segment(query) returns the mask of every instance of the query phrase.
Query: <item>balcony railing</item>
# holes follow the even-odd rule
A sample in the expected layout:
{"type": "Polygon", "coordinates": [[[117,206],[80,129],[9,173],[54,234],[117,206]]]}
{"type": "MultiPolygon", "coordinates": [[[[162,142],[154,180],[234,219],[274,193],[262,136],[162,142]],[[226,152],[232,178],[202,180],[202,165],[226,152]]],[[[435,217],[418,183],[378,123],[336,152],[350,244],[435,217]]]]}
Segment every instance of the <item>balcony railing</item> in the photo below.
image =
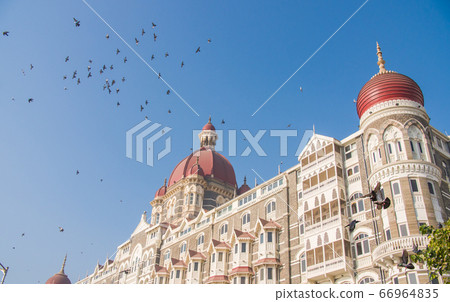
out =
{"type": "Polygon", "coordinates": [[[352,265],[351,262],[348,257],[342,257],[340,258],[336,258],[320,263],[313,265],[307,267],[307,278],[310,279],[319,276],[327,274],[331,274],[332,275],[337,274],[345,270],[350,269],[352,265]],[[349,265],[348,269],[345,265],[349,265]]]}
{"type": "Polygon", "coordinates": [[[425,248],[429,241],[427,237],[420,235],[415,236],[401,237],[402,238],[393,239],[382,243],[373,250],[372,257],[374,263],[385,257],[389,257],[393,254],[398,254],[400,255],[403,249],[411,250],[414,244],[421,248],[425,248]]]}

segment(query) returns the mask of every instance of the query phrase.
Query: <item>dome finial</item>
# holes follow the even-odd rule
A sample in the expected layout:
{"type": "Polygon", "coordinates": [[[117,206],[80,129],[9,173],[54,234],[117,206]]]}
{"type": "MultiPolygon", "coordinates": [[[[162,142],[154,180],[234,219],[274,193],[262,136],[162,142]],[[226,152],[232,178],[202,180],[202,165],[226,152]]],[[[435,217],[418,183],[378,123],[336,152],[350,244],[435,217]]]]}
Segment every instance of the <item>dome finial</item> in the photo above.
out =
{"type": "Polygon", "coordinates": [[[59,274],[61,274],[65,275],[64,270],[66,262],[67,257],[67,253],[66,252],[65,258],[64,258],[62,266],[60,271],[59,274]]]}
{"type": "Polygon", "coordinates": [[[246,184],[246,176],[244,176],[244,184],[246,184]]]}
{"type": "Polygon", "coordinates": [[[378,41],[377,44],[377,52],[378,60],[377,64],[379,65],[379,73],[383,73],[386,72],[385,65],[384,67],[385,62],[382,56],[381,48],[380,47],[378,41]]]}
{"type": "Polygon", "coordinates": [[[209,118],[208,123],[212,124],[211,123],[211,115],[209,115],[209,118]]]}
{"type": "Polygon", "coordinates": [[[164,187],[168,186],[167,185],[167,178],[165,178],[164,183],[164,187]]]}

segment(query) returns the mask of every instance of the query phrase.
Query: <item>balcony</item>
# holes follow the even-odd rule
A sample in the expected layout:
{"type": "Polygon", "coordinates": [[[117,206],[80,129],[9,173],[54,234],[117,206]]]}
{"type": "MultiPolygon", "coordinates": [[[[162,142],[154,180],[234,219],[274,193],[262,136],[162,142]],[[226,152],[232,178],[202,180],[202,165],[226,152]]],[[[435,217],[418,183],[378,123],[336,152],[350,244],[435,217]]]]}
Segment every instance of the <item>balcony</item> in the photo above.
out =
{"type": "Polygon", "coordinates": [[[341,258],[336,258],[320,263],[313,265],[307,267],[307,272],[306,277],[311,281],[316,281],[324,278],[328,278],[340,274],[344,273],[345,271],[352,270],[352,262],[350,258],[346,257],[339,257],[341,258]]]}
{"type": "Polygon", "coordinates": [[[339,226],[341,222],[340,217],[340,215],[336,215],[329,218],[319,222],[306,226],[305,231],[306,233],[310,233],[314,230],[314,233],[318,233],[330,228],[337,226],[339,226]]]}
{"type": "Polygon", "coordinates": [[[429,241],[427,237],[420,235],[412,236],[398,238],[387,241],[382,243],[375,248],[372,253],[372,257],[374,264],[377,264],[383,267],[386,266],[391,266],[397,263],[397,262],[401,256],[403,249],[411,251],[414,244],[418,245],[419,249],[426,247],[429,241]]]}

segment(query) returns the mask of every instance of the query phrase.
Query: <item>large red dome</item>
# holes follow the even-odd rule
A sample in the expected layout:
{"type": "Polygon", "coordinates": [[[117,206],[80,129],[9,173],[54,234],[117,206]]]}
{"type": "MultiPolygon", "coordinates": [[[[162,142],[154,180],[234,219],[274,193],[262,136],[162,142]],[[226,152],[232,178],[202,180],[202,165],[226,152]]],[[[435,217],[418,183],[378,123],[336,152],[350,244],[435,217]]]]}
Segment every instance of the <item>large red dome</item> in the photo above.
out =
{"type": "Polygon", "coordinates": [[[169,179],[168,187],[169,187],[183,178],[193,174],[198,174],[207,177],[218,179],[233,186],[233,188],[236,184],[236,179],[234,170],[230,162],[222,155],[213,150],[211,147],[206,146],[201,148],[185,158],[175,167],[169,179]]]}
{"type": "Polygon", "coordinates": [[[422,92],[420,88],[414,80],[404,75],[394,72],[385,72],[376,75],[365,84],[358,95],[357,102],[357,113],[360,118],[370,107],[383,102],[396,99],[405,99],[414,101],[424,107],[424,100],[422,92]]]}

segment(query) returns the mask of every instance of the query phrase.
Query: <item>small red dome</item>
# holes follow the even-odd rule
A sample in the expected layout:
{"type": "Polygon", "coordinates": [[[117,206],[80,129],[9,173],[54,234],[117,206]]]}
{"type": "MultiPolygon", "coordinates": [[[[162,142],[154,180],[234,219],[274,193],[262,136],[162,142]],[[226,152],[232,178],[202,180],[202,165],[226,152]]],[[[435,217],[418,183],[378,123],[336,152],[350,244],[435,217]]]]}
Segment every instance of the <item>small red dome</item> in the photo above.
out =
{"type": "Polygon", "coordinates": [[[155,194],[155,198],[162,196],[164,196],[165,195],[167,190],[167,186],[162,186],[160,189],[159,188],[155,194]]]}
{"type": "Polygon", "coordinates": [[[421,89],[414,80],[404,75],[393,72],[384,72],[386,73],[377,74],[364,85],[359,93],[357,100],[357,111],[359,118],[371,107],[377,104],[387,101],[397,99],[405,99],[414,101],[424,107],[424,98],[421,89]]]}
{"type": "Polygon", "coordinates": [[[234,170],[231,164],[226,158],[209,147],[203,147],[201,148],[185,158],[176,166],[170,176],[168,185],[169,187],[183,178],[194,174],[198,174],[207,177],[213,177],[231,185],[234,187],[236,184],[236,179],[234,170]]]}
{"type": "Polygon", "coordinates": [[[46,284],[71,284],[71,282],[67,276],[67,275],[59,273],[57,273],[46,281],[46,284]]]}
{"type": "Polygon", "coordinates": [[[211,122],[209,122],[201,129],[204,130],[211,130],[215,131],[215,127],[213,126],[211,122]]]}
{"type": "Polygon", "coordinates": [[[237,190],[237,194],[239,195],[243,194],[251,189],[247,184],[246,181],[246,177],[244,177],[244,182],[242,186],[237,190]]]}

